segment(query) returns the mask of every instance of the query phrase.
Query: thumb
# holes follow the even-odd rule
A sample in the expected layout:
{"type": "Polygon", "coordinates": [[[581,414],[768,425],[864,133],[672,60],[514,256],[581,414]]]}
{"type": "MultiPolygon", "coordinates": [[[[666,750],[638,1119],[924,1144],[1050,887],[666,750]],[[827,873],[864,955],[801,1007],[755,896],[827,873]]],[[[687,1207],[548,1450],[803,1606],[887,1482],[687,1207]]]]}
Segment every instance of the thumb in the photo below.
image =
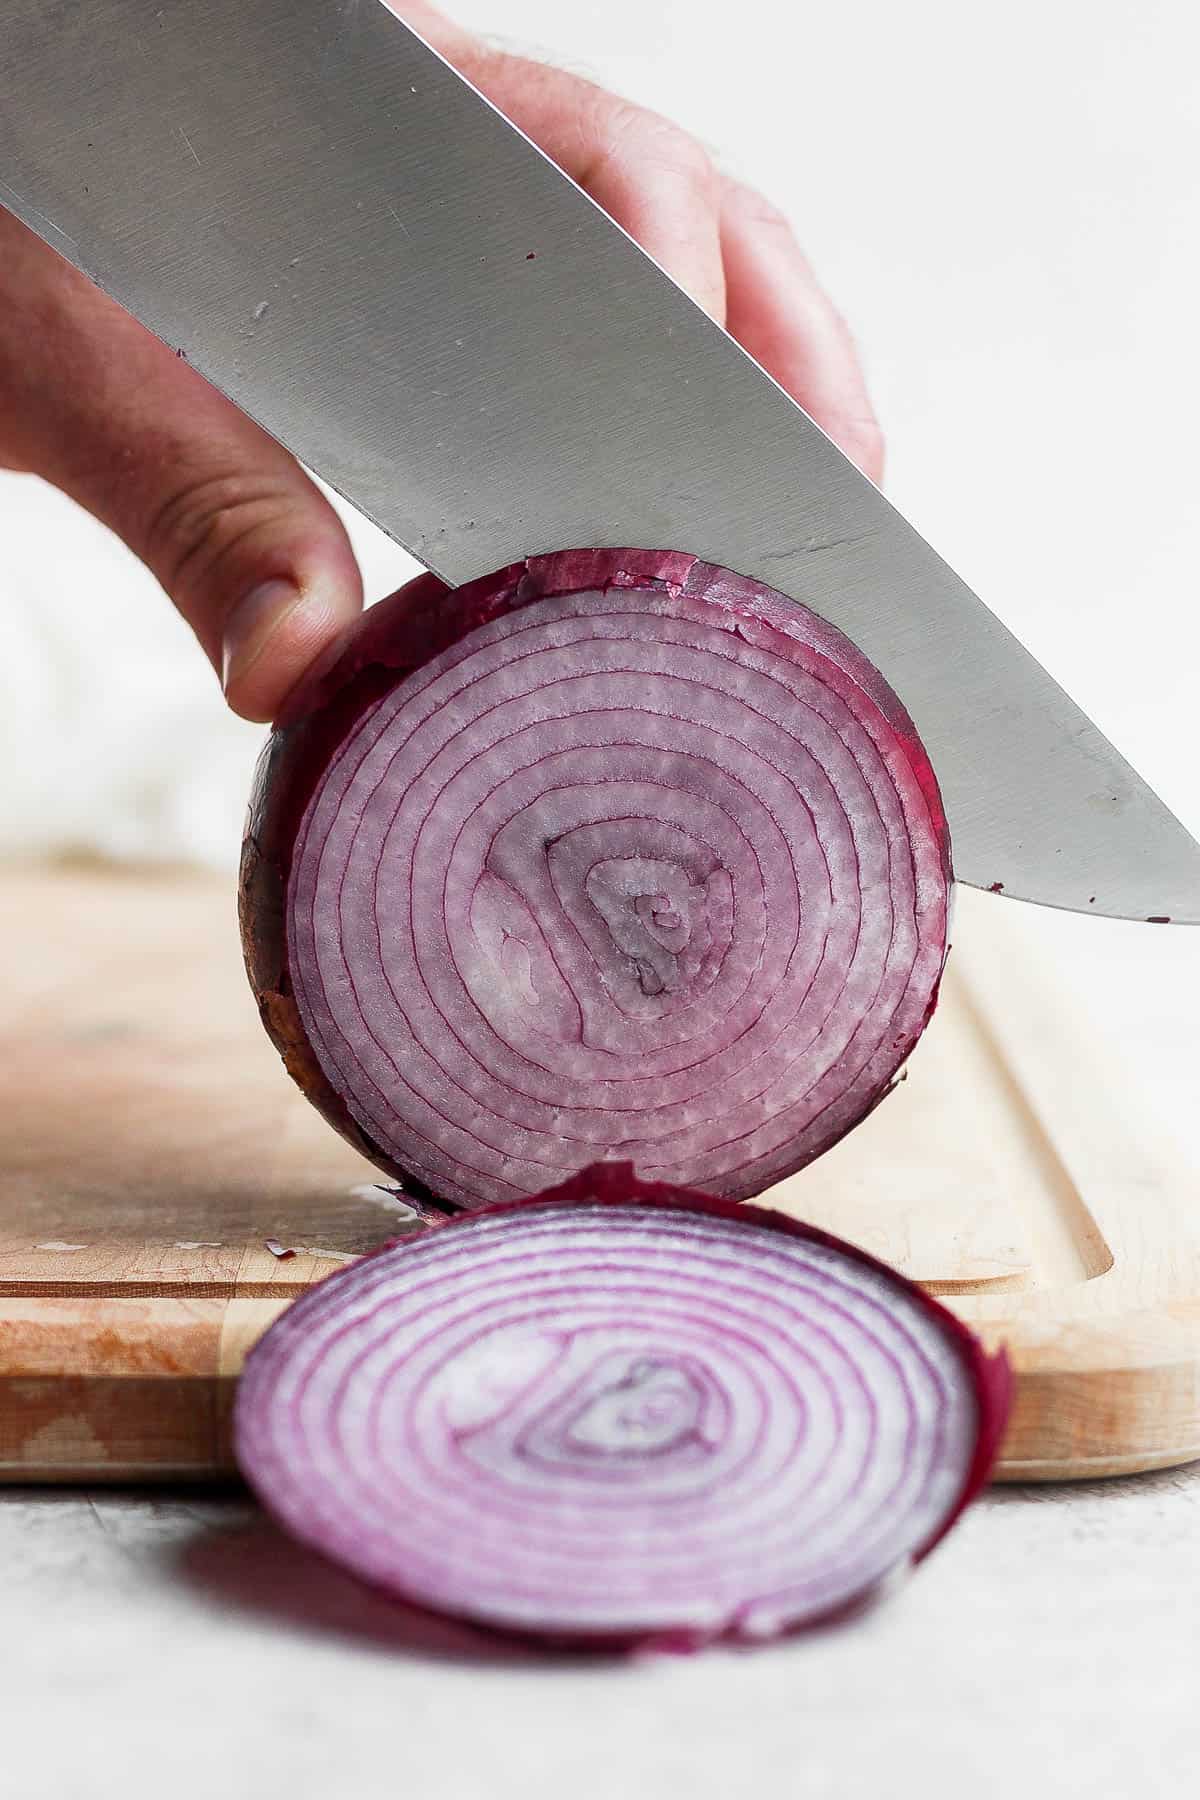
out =
{"type": "Polygon", "coordinates": [[[195,633],[221,678],[230,705],[247,719],[270,720],[295,683],[362,603],[361,580],[345,530],[333,509],[293,457],[127,314],[9,216],[0,217],[0,463],[44,476],[110,526],[153,571],[195,633]]]}

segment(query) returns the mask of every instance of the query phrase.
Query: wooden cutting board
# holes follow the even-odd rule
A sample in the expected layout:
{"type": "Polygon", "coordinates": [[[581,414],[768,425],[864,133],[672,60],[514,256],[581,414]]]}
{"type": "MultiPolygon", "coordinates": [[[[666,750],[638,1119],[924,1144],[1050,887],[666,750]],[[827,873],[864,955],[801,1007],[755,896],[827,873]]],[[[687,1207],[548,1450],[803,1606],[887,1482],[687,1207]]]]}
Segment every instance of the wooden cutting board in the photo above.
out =
{"type": "MultiPolygon", "coordinates": [[[[343,1262],[414,1225],[371,1167],[337,1138],[294,1089],[263,1034],[241,969],[230,883],[166,874],[8,870],[0,879],[0,1476],[23,1481],[201,1477],[228,1473],[230,1400],[244,1353],[293,1296],[343,1262]]],[[[770,1201],[859,1243],[928,1285],[993,1342],[1007,1342],[1018,1374],[1017,1402],[999,1473],[1009,1479],[1082,1476],[1163,1467],[1200,1456],[1200,1213],[1195,1176],[1138,1123],[1119,1067],[1029,966],[1004,904],[963,894],[943,1003],[898,1092],[817,1165],[773,1190],[770,1201]]]]}

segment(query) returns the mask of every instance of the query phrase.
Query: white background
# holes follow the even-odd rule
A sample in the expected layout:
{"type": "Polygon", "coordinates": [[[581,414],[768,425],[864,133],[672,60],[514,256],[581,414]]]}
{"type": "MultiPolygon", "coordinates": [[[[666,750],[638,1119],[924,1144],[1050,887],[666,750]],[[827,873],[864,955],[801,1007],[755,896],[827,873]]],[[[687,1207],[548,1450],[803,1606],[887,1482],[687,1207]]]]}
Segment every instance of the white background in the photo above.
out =
{"type": "MultiPolygon", "coordinates": [[[[860,338],[891,447],[888,490],[915,523],[1078,697],[1195,831],[1200,829],[1196,728],[1200,261],[1196,217],[1200,12],[1187,0],[825,0],[739,0],[459,0],[460,19],[536,46],[690,125],[731,167],[782,203],[860,338]]],[[[11,1604],[6,1687],[23,1740],[37,1747],[22,1794],[72,1800],[120,1780],[126,1793],[477,1797],[630,1796],[635,1800],[930,1794],[1168,1795],[1195,1762],[1196,1481],[1167,1477],[1030,1505],[1011,1495],[980,1508],[910,1592],[853,1632],[742,1658],[716,1655],[641,1670],[504,1668],[435,1661],[343,1632],[351,1598],[308,1633],[289,1620],[286,1568],[264,1615],[248,1565],[242,1612],[179,1578],[187,1509],[7,1509],[11,1604]]],[[[13,847],[84,843],[231,858],[257,733],[226,719],[211,675],[151,583],[109,539],[32,481],[0,481],[0,843],[13,847]]],[[[1185,1125],[1197,1108],[1200,936],[1025,911],[1030,944],[1058,959],[1077,1007],[1127,1042],[1130,1080],[1150,1078],[1161,1120],[1185,1125]]],[[[408,564],[364,527],[369,588],[383,593],[408,564]]]]}

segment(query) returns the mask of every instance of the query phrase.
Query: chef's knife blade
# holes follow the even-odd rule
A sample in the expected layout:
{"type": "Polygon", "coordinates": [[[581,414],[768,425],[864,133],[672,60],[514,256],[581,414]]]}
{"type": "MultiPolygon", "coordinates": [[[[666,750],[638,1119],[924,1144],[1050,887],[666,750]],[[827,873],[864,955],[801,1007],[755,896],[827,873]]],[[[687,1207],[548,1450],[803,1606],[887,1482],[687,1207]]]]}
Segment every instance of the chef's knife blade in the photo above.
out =
{"type": "Polygon", "coordinates": [[[885,673],[913,714],[943,784],[960,878],[1022,898],[1098,914],[1200,920],[1200,847],[1060,688],[806,415],[603,214],[378,0],[5,0],[0,12],[0,199],[428,566],[455,583],[532,552],[587,543],[682,548],[770,583],[840,625],[885,673]]]}

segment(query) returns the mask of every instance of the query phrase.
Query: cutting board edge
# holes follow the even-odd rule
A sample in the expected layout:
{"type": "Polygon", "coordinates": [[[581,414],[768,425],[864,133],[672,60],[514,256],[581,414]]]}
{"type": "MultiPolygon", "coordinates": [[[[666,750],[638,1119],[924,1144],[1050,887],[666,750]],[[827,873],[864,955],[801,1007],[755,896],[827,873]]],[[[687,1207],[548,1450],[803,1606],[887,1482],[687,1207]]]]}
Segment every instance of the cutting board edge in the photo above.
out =
{"type": "Polygon", "coordinates": [[[1092,1461],[1077,1460],[1064,1462],[1042,1459],[1027,1461],[1003,1459],[994,1473],[993,1480],[997,1485],[1047,1484],[1072,1483],[1128,1477],[1181,1468],[1200,1461],[1200,1437],[1185,1450],[1175,1450],[1158,1453],[1133,1452],[1109,1456],[1098,1456],[1092,1461]]]}
{"type": "MultiPolygon", "coordinates": [[[[0,1484],[224,1480],[236,1475],[230,1432],[234,1396],[244,1356],[289,1301],[248,1297],[226,1301],[161,1300],[154,1306],[158,1326],[177,1353],[150,1367],[141,1354],[147,1303],[135,1300],[58,1301],[55,1327],[72,1332],[76,1346],[94,1346],[93,1367],[78,1359],[66,1377],[24,1360],[15,1366],[6,1354],[4,1327],[13,1314],[25,1316],[29,1303],[0,1300],[0,1484]],[[131,1454],[138,1443],[161,1446],[158,1454],[131,1454]],[[111,1458],[96,1453],[106,1436],[115,1448],[111,1458]],[[180,1454],[186,1443],[203,1445],[196,1454],[180,1454]]],[[[994,1479],[1002,1482],[1083,1480],[1174,1467],[1200,1459],[1200,1313],[1189,1307],[1167,1322],[1157,1349],[1145,1341],[1146,1314],[1116,1315],[1094,1339],[1091,1367],[1068,1367],[1041,1334],[1035,1342],[988,1328],[989,1344],[1005,1343],[1017,1374],[1014,1411],[994,1479]],[[1136,1334],[1141,1354],[1134,1367],[1128,1361],[1130,1333],[1136,1334]]]]}

